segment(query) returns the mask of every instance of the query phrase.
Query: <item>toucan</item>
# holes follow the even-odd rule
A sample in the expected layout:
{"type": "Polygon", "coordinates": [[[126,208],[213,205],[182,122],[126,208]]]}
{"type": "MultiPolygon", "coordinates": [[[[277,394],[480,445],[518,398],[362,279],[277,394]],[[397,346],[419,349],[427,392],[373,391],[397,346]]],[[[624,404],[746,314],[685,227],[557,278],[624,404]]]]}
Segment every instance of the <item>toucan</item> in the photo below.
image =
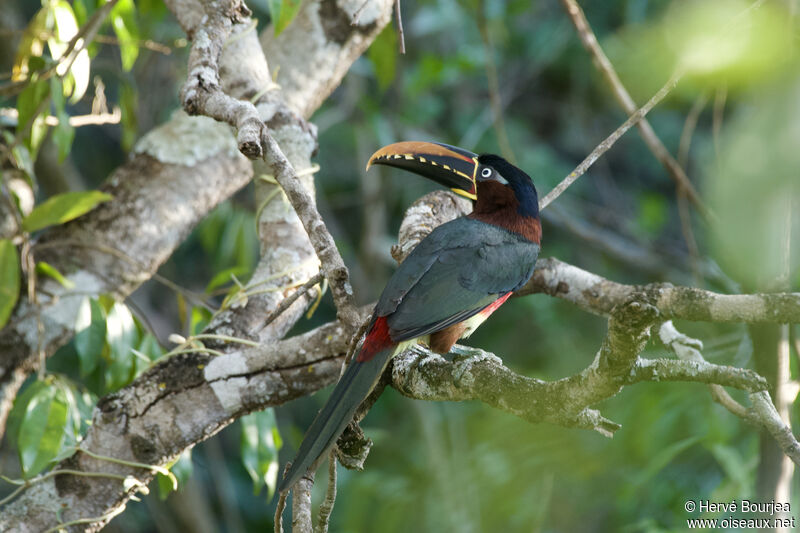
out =
{"type": "Polygon", "coordinates": [[[532,276],[540,249],[541,235],[537,192],[531,179],[525,172],[495,154],[477,155],[467,150],[439,143],[421,142],[399,142],[381,148],[370,157],[367,168],[375,164],[398,167],[431,179],[476,202],[472,212],[436,228],[413,249],[391,278],[376,304],[362,345],[345,370],[327,402],[309,428],[296,457],[279,485],[280,493],[290,488],[329,451],[352,418],[359,405],[373,389],[390,359],[414,343],[424,342],[436,353],[447,353],[458,339],[468,336],[532,276]]]}

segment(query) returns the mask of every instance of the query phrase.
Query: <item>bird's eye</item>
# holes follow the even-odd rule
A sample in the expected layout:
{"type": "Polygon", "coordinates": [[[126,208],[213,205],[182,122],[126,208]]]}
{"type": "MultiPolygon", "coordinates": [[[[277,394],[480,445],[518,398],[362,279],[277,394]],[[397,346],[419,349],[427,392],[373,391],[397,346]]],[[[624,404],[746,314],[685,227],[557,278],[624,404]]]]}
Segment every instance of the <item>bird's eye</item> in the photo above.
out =
{"type": "Polygon", "coordinates": [[[484,168],[481,172],[481,176],[484,178],[489,178],[492,174],[492,170],[489,168],[484,168]]]}

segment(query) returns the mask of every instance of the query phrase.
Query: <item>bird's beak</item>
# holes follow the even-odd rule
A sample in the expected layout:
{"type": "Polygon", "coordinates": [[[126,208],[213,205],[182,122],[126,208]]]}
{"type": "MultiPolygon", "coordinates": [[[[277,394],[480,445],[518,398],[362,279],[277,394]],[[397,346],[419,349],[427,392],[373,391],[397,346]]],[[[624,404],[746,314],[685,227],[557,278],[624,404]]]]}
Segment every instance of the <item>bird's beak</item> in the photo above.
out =
{"type": "Polygon", "coordinates": [[[413,172],[450,188],[456,193],[476,201],[476,174],[478,166],[477,155],[467,150],[440,143],[418,142],[398,142],[384,147],[375,152],[370,158],[367,165],[367,171],[374,164],[380,164],[397,167],[413,172]]]}

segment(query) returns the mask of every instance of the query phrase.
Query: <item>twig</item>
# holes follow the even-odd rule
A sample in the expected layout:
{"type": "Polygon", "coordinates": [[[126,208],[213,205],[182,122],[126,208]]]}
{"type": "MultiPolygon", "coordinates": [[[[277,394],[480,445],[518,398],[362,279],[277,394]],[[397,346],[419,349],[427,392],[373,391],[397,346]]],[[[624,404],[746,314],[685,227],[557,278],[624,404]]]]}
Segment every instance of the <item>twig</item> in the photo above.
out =
{"type": "MultiPolygon", "coordinates": [[[[682,232],[690,257],[692,269],[698,285],[702,283],[703,277],[700,267],[699,251],[691,223],[691,218],[687,204],[686,192],[679,187],[676,191],[676,196],[682,232]]],[[[700,115],[708,99],[707,93],[702,93],[694,102],[686,118],[680,139],[677,159],[679,167],[687,170],[692,137],[700,115]]]]}
{"type": "MultiPolygon", "coordinates": [[[[285,508],[288,491],[283,492],[279,493],[279,498],[277,503],[276,508],[274,519],[274,533],[283,533],[283,513],[285,508]]],[[[289,461],[285,466],[283,473],[284,477],[292,464],[289,461]]]]}
{"type": "Polygon", "coordinates": [[[692,137],[696,128],[699,117],[705,107],[708,100],[708,94],[704,92],[700,94],[693,104],[689,111],[685,120],[680,139],[677,159],[678,163],[682,168],[686,169],[688,164],[688,160],[692,137]]]}
{"type": "Polygon", "coordinates": [[[541,200],[539,206],[543,209],[562,194],[567,188],[586,172],[589,167],[601,156],[613,146],[616,141],[638,122],[656,105],[662,101],[677,84],[684,73],[681,71],[676,71],[656,94],[643,106],[630,115],[628,119],[597,146],[580,164],[541,200]]]}
{"type": "Polygon", "coordinates": [[[290,295],[282,300],[278,306],[269,316],[265,321],[261,329],[262,329],[269,325],[298,299],[311,289],[322,281],[323,277],[321,273],[318,273],[301,286],[290,295]]]}
{"type": "MultiPolygon", "coordinates": [[[[630,116],[636,112],[637,106],[619,78],[610,61],[600,46],[582,10],[575,0],[560,0],[573,23],[584,46],[591,55],[596,66],[612,89],[613,94],[620,105],[630,116]]],[[[703,203],[693,185],[682,168],[668,151],[647,120],[642,118],[637,124],[643,139],[654,156],[661,162],[668,174],[678,186],[678,190],[685,190],[688,197],[704,216],[708,214],[708,209],[703,203]]]]}
{"type": "Polygon", "coordinates": [[[264,158],[273,171],[273,175],[284,191],[302,223],[321,263],[321,270],[328,281],[337,311],[337,315],[348,328],[356,330],[360,322],[354,302],[353,292],[349,279],[349,273],[330,233],[316,208],[313,198],[299,180],[294,169],[274,139],[264,128],[261,141],[264,151],[264,158]]]}
{"type": "Polygon", "coordinates": [[[360,21],[360,17],[364,9],[369,3],[370,0],[365,0],[360,6],[353,14],[350,22],[351,26],[357,26],[360,21]]]}
{"type": "Polygon", "coordinates": [[[328,529],[330,516],[335,502],[337,490],[337,462],[335,450],[333,448],[329,453],[329,471],[328,484],[325,499],[320,505],[319,511],[318,524],[315,533],[327,533],[328,529]]]}
{"type": "Polygon", "coordinates": [[[204,5],[205,13],[204,23],[195,28],[188,64],[188,73],[187,80],[181,91],[182,106],[189,115],[204,115],[229,124],[236,128],[239,151],[249,158],[254,159],[262,156],[261,135],[266,129],[255,106],[251,102],[239,100],[223,92],[219,79],[219,58],[226,41],[230,34],[234,22],[241,22],[251,14],[248,8],[239,0],[227,0],[223,2],[209,2],[204,5]]]}
{"type": "Polygon", "coordinates": [[[44,531],[43,533],[52,533],[64,531],[69,527],[74,525],[87,524],[104,523],[111,520],[114,517],[125,511],[126,507],[125,505],[120,505],[120,506],[102,515],[94,517],[78,519],[60,523],[58,525],[44,531]]]}
{"type": "Polygon", "coordinates": [[[663,319],[680,319],[709,322],[769,323],[800,323],[800,292],[786,293],[725,294],[689,287],[679,287],[657,283],[641,286],[620,284],[550,257],[539,260],[532,279],[522,288],[515,292],[516,297],[538,292],[565,299],[590,312],[608,316],[616,306],[624,302],[637,292],[643,292],[648,302],[657,308],[663,319]]]}
{"type": "MultiPolygon", "coordinates": [[[[395,12],[397,24],[398,34],[398,39],[399,49],[401,54],[405,54],[406,52],[404,37],[404,32],[402,20],[400,0],[395,0],[395,12]]],[[[359,11],[360,14],[360,8],[359,11]]]]}
{"type": "Polygon", "coordinates": [[[371,320],[367,320],[362,323],[351,339],[348,348],[342,367],[342,374],[354,355],[356,349],[361,338],[364,334],[369,326],[371,320]]]}
{"type": "MultiPolygon", "coordinates": [[[[699,350],[702,349],[702,343],[681,333],[676,329],[671,321],[666,321],[660,327],[658,333],[660,341],[681,360],[694,362],[698,364],[708,364],[699,350]]],[[[729,395],[727,391],[719,384],[708,384],[713,399],[735,415],[752,424],[758,425],[758,422],[747,409],[729,395]]]]}
{"type": "Polygon", "coordinates": [[[796,465],[800,465],[800,444],[794,436],[790,428],[784,423],[772,402],[767,391],[761,391],[750,394],[750,399],[753,405],[753,409],[770,434],[774,437],[786,455],[789,456],[796,465]]]}
{"type": "Polygon", "coordinates": [[[232,27],[233,22],[241,22],[251,14],[246,6],[238,0],[228,0],[221,3],[210,3],[205,6],[206,17],[203,24],[196,28],[189,60],[189,75],[182,91],[183,108],[191,115],[203,114],[232,125],[238,130],[237,137],[240,152],[252,159],[263,157],[272,170],[272,174],[283,190],[301,221],[320,261],[322,272],[329,283],[339,319],[354,331],[358,324],[358,313],[355,307],[348,271],[332,237],[316,208],[314,199],[298,178],[297,173],[261,120],[253,103],[238,100],[224,93],[219,83],[218,58],[232,27]]]}
{"type": "MultiPolygon", "coordinates": [[[[146,40],[138,40],[136,44],[140,47],[152,51],[165,55],[171,55],[172,49],[168,46],[148,39],[146,40]]],[[[95,37],[95,41],[102,44],[120,45],[119,41],[116,37],[99,34],[95,37]]]]}
{"type": "MultiPolygon", "coordinates": [[[[115,107],[111,113],[93,113],[85,115],[69,116],[69,125],[73,127],[80,127],[90,125],[117,124],[121,119],[121,111],[119,107],[115,107]]],[[[1,108],[0,115],[14,120],[18,119],[18,110],[14,108],[1,108]]],[[[49,126],[57,126],[60,122],[57,116],[47,115],[44,119],[45,124],[49,126]]]]}
{"type": "Polygon", "coordinates": [[[292,533],[311,533],[313,529],[311,506],[311,491],[313,487],[314,479],[314,473],[309,471],[298,480],[293,489],[292,518],[292,533]]]}
{"type": "Polygon", "coordinates": [[[88,472],[72,469],[55,469],[28,480],[18,480],[10,479],[4,476],[1,477],[6,481],[13,484],[20,485],[13,492],[0,501],[0,507],[11,501],[23,491],[29,488],[33,485],[41,482],[58,475],[72,475],[86,477],[99,477],[126,481],[130,476],[120,474],[100,472],[88,472]]]}
{"type": "Polygon", "coordinates": [[[675,191],[682,236],[688,251],[692,271],[697,285],[701,285],[703,278],[700,268],[700,263],[699,250],[692,226],[691,214],[689,209],[685,189],[679,188],[675,191]]]}

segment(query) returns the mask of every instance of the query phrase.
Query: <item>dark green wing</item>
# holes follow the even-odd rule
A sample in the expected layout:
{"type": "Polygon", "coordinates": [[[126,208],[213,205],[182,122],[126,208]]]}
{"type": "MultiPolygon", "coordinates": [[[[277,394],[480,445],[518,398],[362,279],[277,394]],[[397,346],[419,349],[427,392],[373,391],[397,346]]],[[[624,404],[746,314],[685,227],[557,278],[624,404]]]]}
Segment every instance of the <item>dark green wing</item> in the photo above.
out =
{"type": "Polygon", "coordinates": [[[540,247],[515,234],[498,227],[468,218],[462,217],[437,228],[413,250],[388,283],[376,307],[376,316],[386,316],[392,340],[401,341],[432,333],[469,318],[493,302],[501,295],[519,288],[531,277],[540,247]]]}

